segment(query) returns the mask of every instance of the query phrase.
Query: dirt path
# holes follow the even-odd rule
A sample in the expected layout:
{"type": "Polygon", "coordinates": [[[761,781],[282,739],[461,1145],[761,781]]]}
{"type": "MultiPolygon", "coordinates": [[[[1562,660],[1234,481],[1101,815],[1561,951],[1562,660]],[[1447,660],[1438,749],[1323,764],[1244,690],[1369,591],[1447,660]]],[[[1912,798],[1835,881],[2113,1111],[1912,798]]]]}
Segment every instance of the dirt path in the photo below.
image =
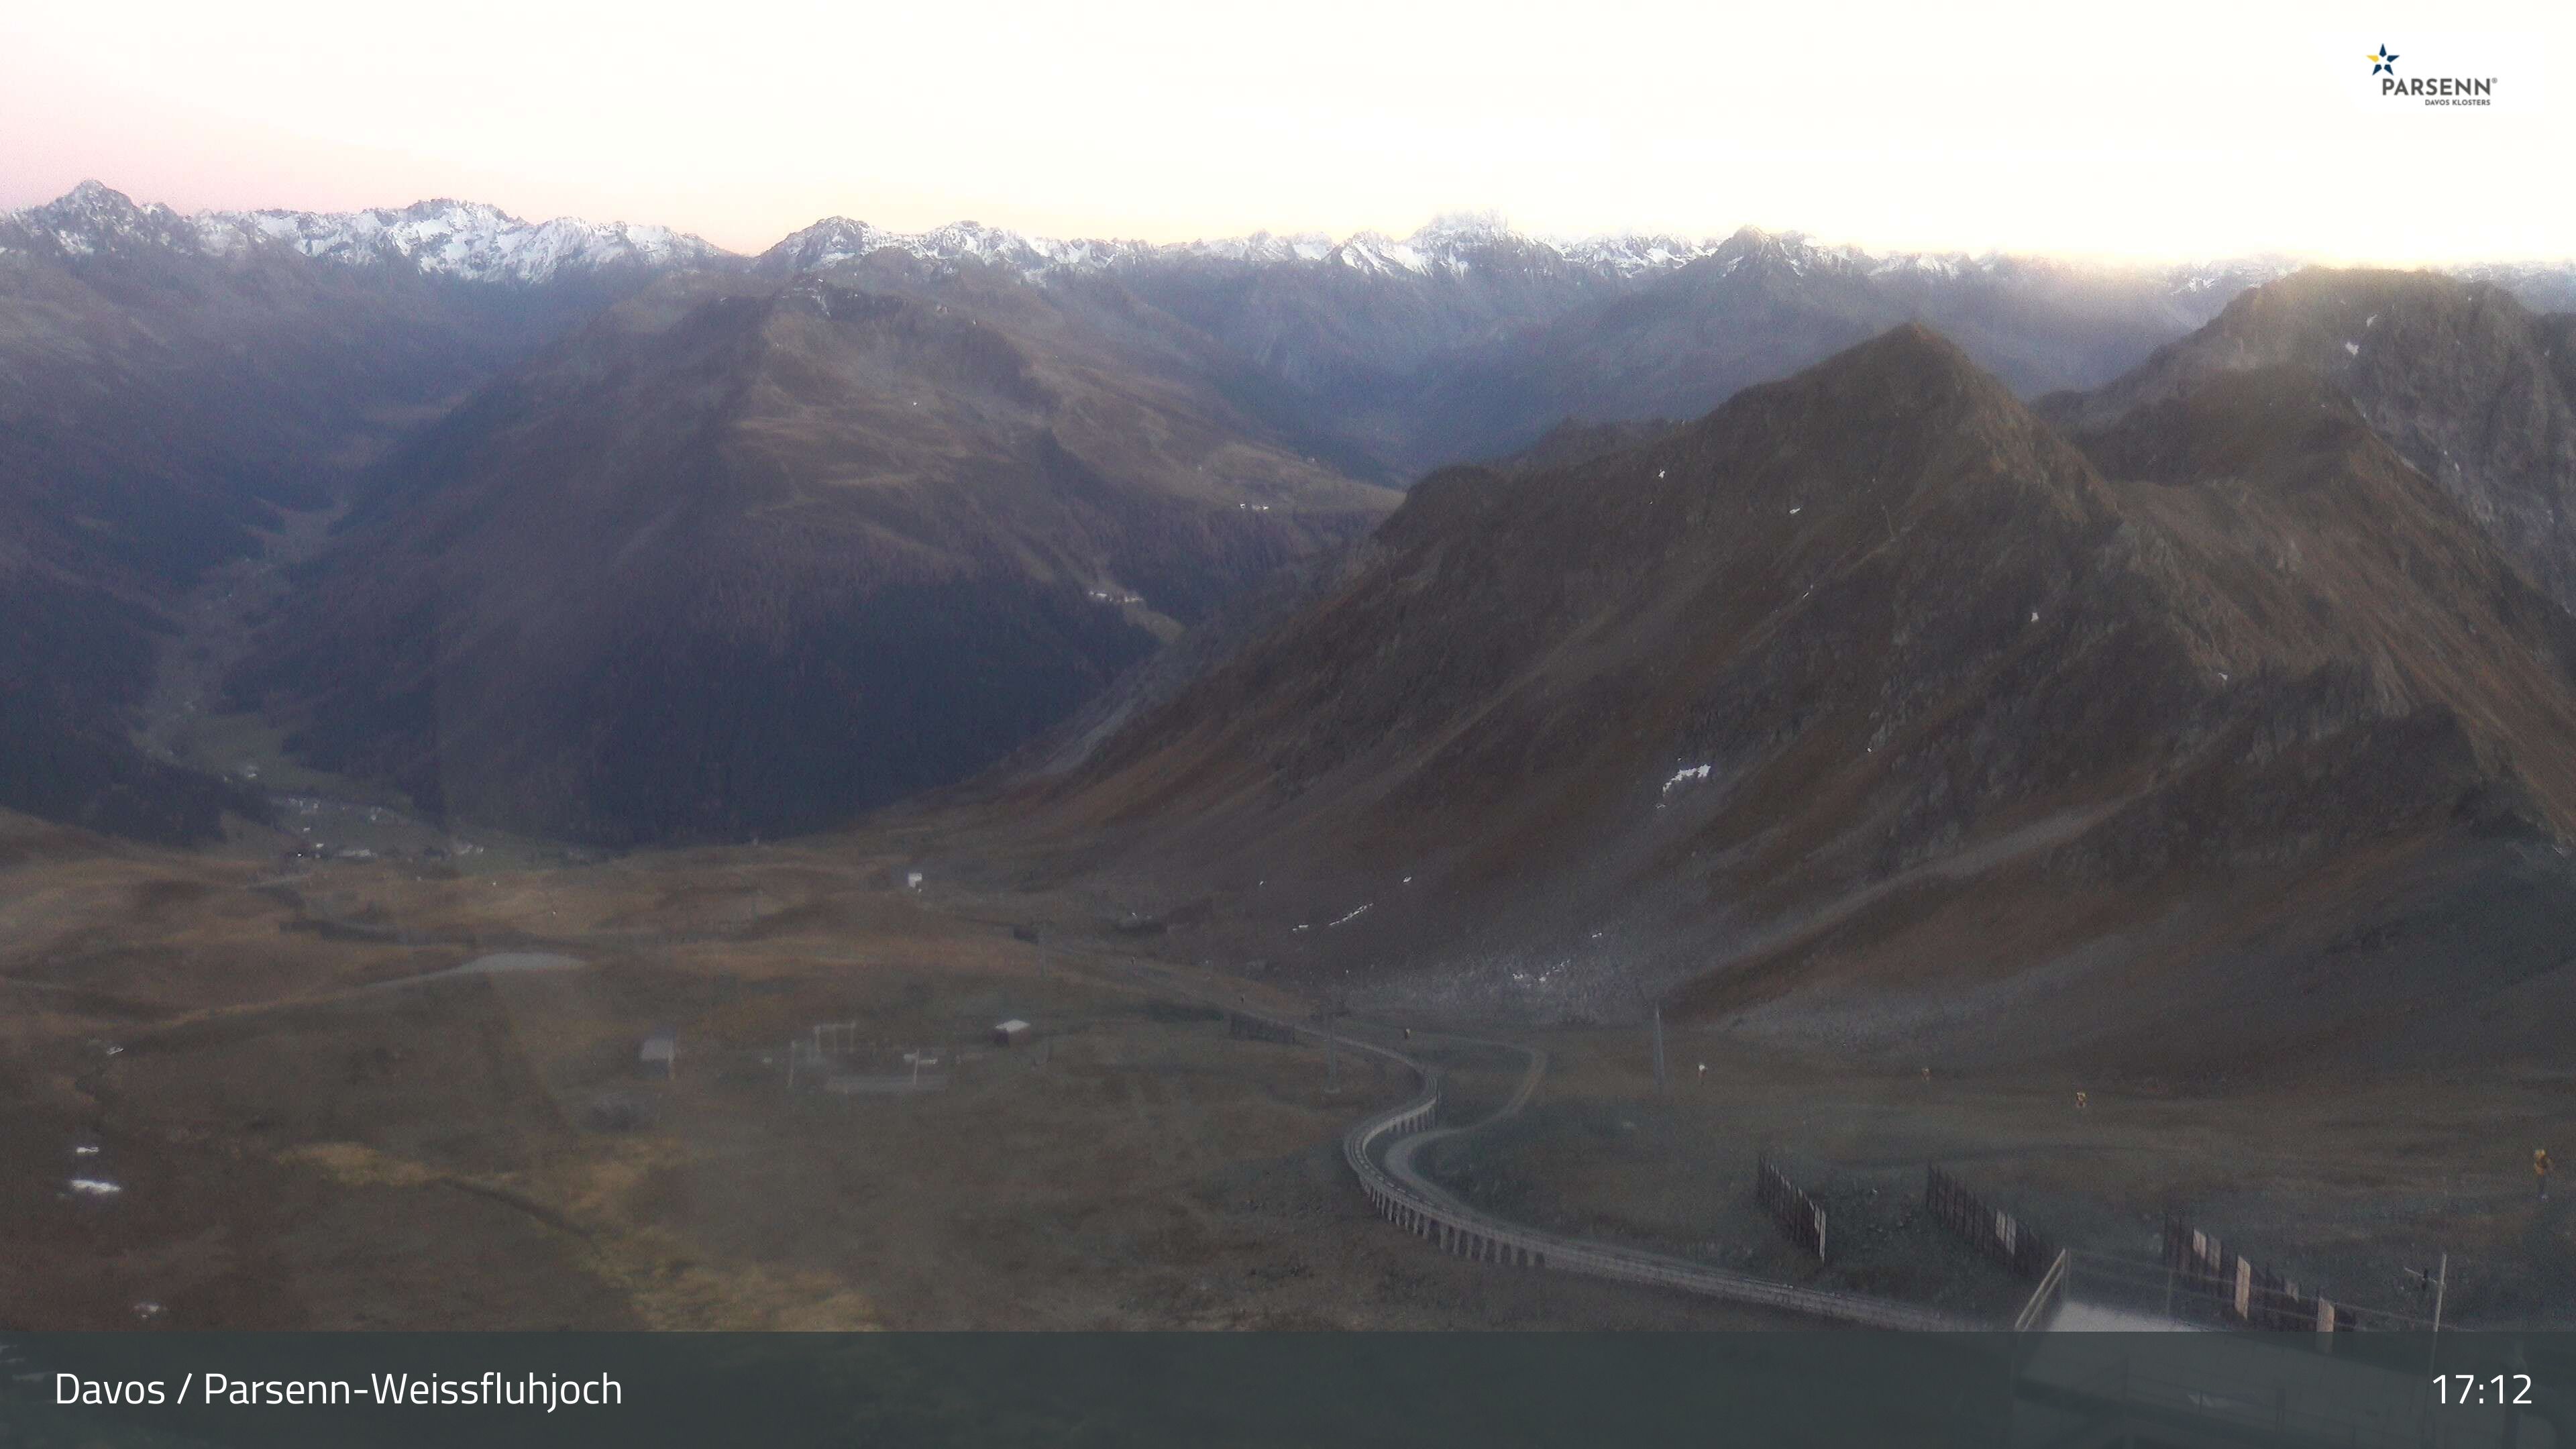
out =
{"type": "MultiPolygon", "coordinates": [[[[322,1007],[429,984],[479,976],[499,976],[578,969],[590,964],[583,959],[551,952],[515,951],[490,953],[455,966],[307,995],[288,996],[176,1013],[143,1026],[131,1035],[140,1038],[163,1035],[209,1022],[322,1007]]],[[[12,980],[11,984],[40,985],[12,980]]]]}
{"type": "Polygon", "coordinates": [[[579,958],[552,952],[508,951],[487,954],[449,968],[376,982],[355,990],[361,992],[379,992],[402,989],[426,983],[476,975],[493,975],[580,968],[588,963],[579,958]]]}

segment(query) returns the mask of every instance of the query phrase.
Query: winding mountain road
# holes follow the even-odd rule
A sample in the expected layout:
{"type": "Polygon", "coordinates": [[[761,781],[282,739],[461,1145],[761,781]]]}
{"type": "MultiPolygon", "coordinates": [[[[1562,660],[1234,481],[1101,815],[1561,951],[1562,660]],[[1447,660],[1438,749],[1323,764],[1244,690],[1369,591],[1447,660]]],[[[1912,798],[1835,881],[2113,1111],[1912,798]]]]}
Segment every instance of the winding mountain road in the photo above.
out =
{"type": "Polygon", "coordinates": [[[1522,1111],[1541,1083],[1548,1062],[1544,1051],[1517,1043],[1443,1034],[1423,1040],[1518,1053],[1529,1063],[1513,1093],[1498,1109],[1470,1125],[1438,1126],[1442,1073],[1438,1067],[1393,1047],[1221,999],[1165,973],[1129,967],[1128,971],[1158,986],[1300,1035],[1386,1060],[1414,1074],[1421,1085],[1414,1097],[1359,1120],[1343,1136],[1344,1157],[1374,1207],[1390,1221],[1454,1254],[1501,1265],[1552,1270],[1660,1287],[1863,1327],[1910,1331],[1961,1331],[1995,1326],[1889,1300],[1775,1282],[1656,1252],[1563,1236],[1512,1222],[1471,1206],[1425,1176],[1415,1164],[1423,1147],[1489,1127],[1522,1111]]]}

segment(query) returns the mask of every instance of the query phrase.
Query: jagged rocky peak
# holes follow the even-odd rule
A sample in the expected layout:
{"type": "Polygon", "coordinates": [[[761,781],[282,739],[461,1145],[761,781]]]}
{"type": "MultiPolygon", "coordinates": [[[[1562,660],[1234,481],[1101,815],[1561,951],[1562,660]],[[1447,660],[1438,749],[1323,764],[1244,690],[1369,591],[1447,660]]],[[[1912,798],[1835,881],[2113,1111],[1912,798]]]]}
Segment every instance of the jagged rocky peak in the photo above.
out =
{"type": "Polygon", "coordinates": [[[781,239],[758,258],[755,266],[761,271],[784,273],[812,270],[854,257],[866,255],[884,244],[887,232],[866,222],[842,216],[825,217],[781,239]]]}
{"type": "Polygon", "coordinates": [[[1264,230],[1242,237],[1210,239],[1177,244],[1165,251],[1186,259],[1252,263],[1319,263],[1329,260],[1337,244],[1329,234],[1314,232],[1279,234],[1264,230]]]}
{"type": "Polygon", "coordinates": [[[2429,272],[2310,268],[2245,292],[2204,328],[2164,348],[2122,379],[2085,396],[2049,400],[2050,415],[2080,435],[2100,431],[2141,408],[2170,402],[2217,380],[2271,367],[2302,367],[2328,382],[2407,462],[2460,502],[2504,550],[2561,603],[2576,608],[2576,397],[2567,384],[2576,374],[2554,351],[2563,324],[2533,314],[2500,285],[2429,272]]]}
{"type": "Polygon", "coordinates": [[[22,243],[54,251],[69,259],[138,246],[163,245],[184,228],[180,217],[165,205],[138,205],[128,196],[93,179],[83,181],[54,201],[13,213],[0,213],[0,233],[15,231],[22,243]]]}
{"type": "Polygon", "coordinates": [[[84,179],[55,201],[38,210],[48,214],[67,217],[111,217],[135,214],[140,210],[128,196],[94,179],[84,179]]]}

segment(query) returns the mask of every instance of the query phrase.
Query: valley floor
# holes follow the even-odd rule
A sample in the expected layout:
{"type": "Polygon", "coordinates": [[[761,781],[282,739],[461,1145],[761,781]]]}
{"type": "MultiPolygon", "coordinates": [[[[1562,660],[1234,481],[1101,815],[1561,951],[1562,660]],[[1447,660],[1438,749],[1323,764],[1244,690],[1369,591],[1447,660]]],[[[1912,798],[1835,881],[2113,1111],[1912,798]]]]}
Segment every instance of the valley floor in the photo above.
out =
{"type": "MultiPolygon", "coordinates": [[[[1783,1322],[1765,1313],[1444,1257],[1371,1215],[1338,1157],[1343,1128],[1411,1084],[1346,1055],[1334,1083],[1317,1048],[1235,1037],[1214,1000],[1303,1017],[1307,1002],[1183,960],[1086,899],[904,883],[916,855],[901,835],[546,866],[391,860],[299,864],[145,852],[12,821],[0,846],[0,1237],[0,1323],[44,1328],[964,1327],[1747,1327],[1783,1322]],[[639,1071],[638,1044],[667,1026],[679,1044],[668,1080],[639,1071]],[[1013,1016],[1036,1024],[1032,1042],[995,1046],[991,1026],[1013,1016]],[[908,1092],[913,1052],[945,1090],[908,1092]],[[788,1056],[831,1024],[825,1059],[788,1056]]],[[[2523,1321],[2570,1302],[2571,1218],[2529,1202],[2528,1149],[2565,1120],[2566,1082],[2464,1068],[2456,1077],[2143,1095],[2053,1079],[1903,1074],[1676,1031],[1671,1089],[1655,1092],[1642,1033],[1480,1028],[1547,1048],[1552,1066],[1527,1111],[1489,1132],[1447,1141],[1428,1165],[1466,1195],[1532,1223],[1983,1315],[2008,1313],[2027,1288],[1930,1226],[1917,1207],[1928,1160],[2075,1248],[2145,1257],[2167,1205],[2359,1303],[2404,1306],[2401,1267],[2450,1252],[2456,1320],[2523,1321]],[[1753,1157],[1767,1149],[1829,1203],[1842,1249],[1822,1272],[1802,1263],[1749,1200],[1753,1157]]],[[[1448,1062],[1460,1120],[1509,1092],[1518,1065],[1500,1052],[1448,1062]]]]}
{"type": "Polygon", "coordinates": [[[0,1259],[0,1321],[26,1327],[360,1328],[1665,1327],[1760,1325],[1761,1314],[1548,1277],[1499,1275],[1424,1250],[1374,1217],[1345,1180],[1337,1143],[1347,1121],[1412,1084],[1349,1061],[1336,1094],[1314,1049],[1230,1037],[1221,1011],[1136,984],[1101,950],[1021,940],[985,903],[905,890],[890,855],[761,850],[471,876],[411,863],[323,863],[285,881],[247,863],[106,850],[69,860],[61,833],[29,826],[0,882],[0,1236],[31,1249],[0,1259]],[[941,1055],[945,1092],[828,1094],[787,1088],[787,1044],[821,1023],[856,1023],[833,1072],[903,1078],[905,1050],[941,1055]],[[638,1042],[664,1025],[678,1028],[679,1069],[668,1081],[638,1073],[638,1042]],[[986,1034],[1007,1015],[1040,1024],[1035,1043],[1000,1049],[986,1034]]]}

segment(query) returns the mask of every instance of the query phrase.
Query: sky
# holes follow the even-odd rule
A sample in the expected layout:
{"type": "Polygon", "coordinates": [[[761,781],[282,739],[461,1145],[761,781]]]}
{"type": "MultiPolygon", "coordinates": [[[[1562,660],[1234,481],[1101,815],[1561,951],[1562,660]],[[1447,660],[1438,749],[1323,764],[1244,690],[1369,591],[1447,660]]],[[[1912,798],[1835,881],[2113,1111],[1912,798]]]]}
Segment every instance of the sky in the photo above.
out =
{"type": "Polygon", "coordinates": [[[1723,234],[1745,223],[1880,249],[1999,250],[2154,259],[2269,253],[2398,264],[2576,256],[2576,82],[2576,7],[2559,0],[2462,0],[2436,7],[2179,2],[2142,5],[1723,4],[1705,0],[1554,4],[1307,0],[1291,7],[1154,0],[985,0],[981,4],[485,0],[390,6],[315,0],[15,0],[0,8],[0,209],[50,200],[86,177],[173,207],[346,209],[454,195],[523,214],[660,222],[748,251],[828,214],[909,230],[967,218],[1049,235],[1175,240],[1252,232],[1409,232],[1441,211],[1498,211],[1527,232],[1723,234]],[[2372,53],[2394,52],[2397,75],[2497,75],[2495,106],[2442,109],[2376,93],[2372,53]]]}

